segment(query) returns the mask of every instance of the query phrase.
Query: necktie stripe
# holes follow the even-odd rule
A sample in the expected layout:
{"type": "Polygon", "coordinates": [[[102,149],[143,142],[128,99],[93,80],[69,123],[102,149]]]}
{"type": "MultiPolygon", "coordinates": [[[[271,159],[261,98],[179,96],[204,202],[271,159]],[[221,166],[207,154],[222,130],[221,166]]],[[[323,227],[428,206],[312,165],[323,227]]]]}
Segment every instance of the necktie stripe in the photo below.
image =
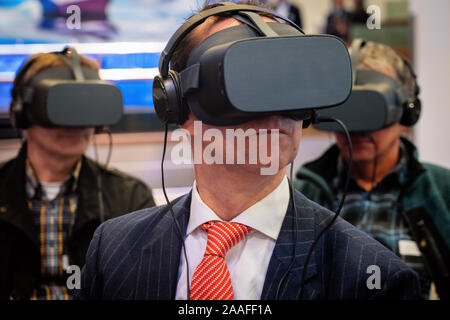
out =
{"type": "Polygon", "coordinates": [[[199,293],[199,297],[203,297],[207,294],[208,294],[210,295],[212,300],[215,300],[215,296],[216,297],[218,292],[220,291],[216,290],[225,286],[227,282],[228,278],[226,273],[224,271],[221,267],[218,278],[214,279],[207,279],[211,281],[208,281],[208,282],[202,289],[199,293]]]}
{"type": "MultiPolygon", "coordinates": [[[[225,251],[228,251],[231,247],[235,246],[234,245],[232,237],[234,234],[227,233],[227,230],[211,230],[210,232],[215,235],[221,238],[220,239],[220,240],[224,247],[225,251]]],[[[226,225],[223,225],[223,228],[226,228],[226,225]]]]}
{"type": "Polygon", "coordinates": [[[208,261],[203,265],[199,265],[200,269],[201,267],[201,271],[196,279],[193,278],[191,286],[193,286],[193,287],[198,284],[197,283],[202,281],[207,277],[209,273],[214,272],[220,264],[221,262],[220,260],[216,259],[217,260],[212,260],[208,261]]]}
{"type": "Polygon", "coordinates": [[[195,278],[196,281],[192,281],[192,286],[195,288],[200,288],[206,284],[200,285],[197,284],[206,283],[205,278],[206,280],[210,277],[211,271],[216,270],[220,264],[220,261],[215,261],[211,266],[210,272],[206,271],[205,270],[205,269],[208,270],[206,266],[206,268],[203,266],[201,267],[199,276],[196,280],[195,278]]]}
{"type": "Polygon", "coordinates": [[[217,298],[217,300],[230,300],[230,296],[231,296],[230,292],[232,292],[232,290],[231,283],[229,283],[226,289],[226,290],[223,291],[217,298]]]}
{"type": "Polygon", "coordinates": [[[203,282],[203,286],[199,288],[198,292],[197,293],[200,299],[210,293],[212,300],[215,294],[215,290],[219,287],[222,287],[224,283],[226,283],[227,280],[226,273],[223,272],[223,268],[218,267],[217,277],[213,278],[209,278],[205,280],[208,280],[203,282]]]}
{"type": "Polygon", "coordinates": [[[195,300],[213,300],[217,299],[222,300],[228,300],[233,299],[233,290],[230,275],[226,264],[225,257],[226,253],[247,235],[251,230],[251,228],[237,223],[231,223],[219,221],[217,222],[210,221],[202,225],[200,228],[208,233],[208,238],[205,253],[203,259],[196,268],[191,283],[191,298],[195,300]]]}
{"type": "MultiPolygon", "coordinates": [[[[212,241],[208,243],[207,247],[207,251],[205,251],[205,254],[220,255],[221,251],[221,249],[218,244],[218,242],[212,242],[212,241]]],[[[212,236],[213,235],[209,236],[212,237],[212,236]]]]}
{"type": "Polygon", "coordinates": [[[224,229],[223,232],[228,235],[230,239],[233,244],[233,246],[238,242],[240,241],[240,228],[235,227],[233,224],[225,224],[223,225],[224,229]],[[226,229],[228,232],[227,234],[225,231],[226,229]],[[235,236],[237,235],[238,237],[235,236]],[[235,237],[232,237],[233,236],[235,237]]]}
{"type": "Polygon", "coordinates": [[[226,242],[224,242],[224,241],[218,233],[213,233],[211,230],[210,233],[208,236],[211,237],[211,245],[214,246],[215,249],[211,252],[209,253],[214,254],[221,256],[224,256],[226,251],[229,250],[226,242]]]}

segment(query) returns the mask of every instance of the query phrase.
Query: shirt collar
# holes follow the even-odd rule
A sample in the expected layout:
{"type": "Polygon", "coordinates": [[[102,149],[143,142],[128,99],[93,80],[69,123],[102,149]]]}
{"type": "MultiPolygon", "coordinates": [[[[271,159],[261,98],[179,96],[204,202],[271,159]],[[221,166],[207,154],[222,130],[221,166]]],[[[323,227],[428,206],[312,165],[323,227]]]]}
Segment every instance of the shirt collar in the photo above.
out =
{"type": "MultiPolygon", "coordinates": [[[[32,199],[35,197],[40,199],[45,198],[45,193],[37,176],[34,169],[28,159],[26,161],[26,192],[28,199],[32,199]]],[[[82,160],[83,159],[79,159],[76,164],[71,174],[64,182],[59,193],[60,194],[64,194],[70,192],[74,192],[77,186],[79,175],[81,170],[82,160]]]]}
{"type": "MultiPolygon", "coordinates": [[[[280,230],[289,204],[290,195],[288,179],[285,176],[281,183],[269,194],[264,198],[232,219],[230,222],[234,222],[244,224],[258,231],[275,240],[277,239],[280,230]]],[[[202,200],[197,190],[196,181],[194,181],[192,192],[192,197],[190,209],[190,216],[187,231],[187,236],[202,224],[212,220],[218,221],[222,221],[202,200]]]]}

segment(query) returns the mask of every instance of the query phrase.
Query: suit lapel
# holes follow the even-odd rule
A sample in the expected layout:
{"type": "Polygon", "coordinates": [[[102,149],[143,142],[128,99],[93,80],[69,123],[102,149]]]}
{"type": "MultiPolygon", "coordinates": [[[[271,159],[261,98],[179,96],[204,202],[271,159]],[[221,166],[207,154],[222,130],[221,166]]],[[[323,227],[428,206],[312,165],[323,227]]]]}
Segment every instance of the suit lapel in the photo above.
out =
{"type": "MultiPolygon", "coordinates": [[[[162,217],[152,229],[152,236],[149,240],[148,244],[144,244],[141,254],[140,259],[136,286],[135,299],[142,300],[156,300],[154,299],[165,300],[174,299],[177,285],[180,255],[182,247],[181,240],[169,209],[167,205],[161,209],[165,211],[162,217]]],[[[180,198],[174,205],[172,200],[173,210],[181,230],[184,239],[188,221],[191,199],[191,193],[180,198]]]]}
{"type": "MultiPolygon", "coordinates": [[[[314,215],[307,202],[308,200],[302,196],[297,192],[295,192],[295,202],[297,210],[297,220],[298,224],[297,237],[297,245],[294,246],[296,228],[294,216],[295,212],[291,201],[290,203],[277,240],[273,252],[266,275],[266,277],[261,297],[262,300],[275,299],[281,279],[288,269],[292,261],[294,254],[294,247],[296,251],[295,260],[294,264],[282,285],[279,292],[279,299],[296,299],[300,290],[301,276],[308,252],[314,240],[316,234],[315,230],[314,215]]],[[[318,293],[318,288],[313,288],[308,285],[308,280],[312,278],[317,274],[316,259],[314,252],[319,249],[320,242],[319,242],[310,259],[307,271],[304,297],[311,298],[318,293]]]]}

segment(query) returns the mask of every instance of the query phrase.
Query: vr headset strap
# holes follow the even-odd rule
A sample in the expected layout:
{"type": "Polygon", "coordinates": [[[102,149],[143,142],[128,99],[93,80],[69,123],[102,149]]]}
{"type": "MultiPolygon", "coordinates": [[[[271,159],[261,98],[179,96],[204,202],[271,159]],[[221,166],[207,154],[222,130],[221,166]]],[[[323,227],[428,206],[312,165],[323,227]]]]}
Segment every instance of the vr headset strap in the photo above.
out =
{"type": "Polygon", "coordinates": [[[303,30],[290,20],[269,9],[254,6],[228,3],[222,3],[222,5],[207,10],[191,17],[175,32],[169,40],[160,57],[159,66],[160,74],[164,77],[166,77],[168,73],[170,60],[179,43],[183,40],[186,35],[196,27],[205,21],[209,17],[223,14],[227,14],[231,16],[239,12],[246,11],[271,14],[296,28],[303,34],[304,34],[303,30]]]}
{"type": "Polygon", "coordinates": [[[400,106],[401,105],[402,105],[408,101],[410,95],[406,86],[402,85],[396,91],[397,98],[400,106]]]}
{"type": "Polygon", "coordinates": [[[350,54],[352,69],[352,82],[354,86],[356,79],[357,65],[359,58],[360,49],[365,45],[365,41],[363,39],[357,38],[358,39],[354,39],[351,45],[351,56],[350,54]]]}
{"type": "Polygon", "coordinates": [[[81,81],[85,80],[81,68],[80,58],[76,50],[72,47],[67,47],[61,52],[57,52],[60,56],[60,57],[72,70],[76,81],[81,81]],[[70,59],[64,54],[69,50],[72,54],[72,59],[70,59]]]}
{"type": "MultiPolygon", "coordinates": [[[[262,36],[273,37],[279,36],[279,34],[271,28],[270,24],[266,23],[258,14],[251,12],[245,12],[245,16],[241,15],[241,13],[231,16],[238,20],[247,26],[251,28],[262,35],[262,36]]],[[[181,86],[181,91],[183,96],[190,91],[194,89],[194,90],[199,88],[200,66],[199,62],[191,66],[180,72],[181,86]]]]}
{"type": "Polygon", "coordinates": [[[183,95],[183,96],[189,91],[192,89],[198,89],[199,87],[200,68],[200,64],[198,63],[187,68],[180,73],[181,85],[181,91],[183,95]]]}
{"type": "Polygon", "coordinates": [[[34,92],[34,88],[33,87],[27,86],[28,87],[24,87],[21,91],[21,95],[23,103],[30,104],[28,103],[32,103],[33,99],[34,92]]]}
{"type": "Polygon", "coordinates": [[[255,31],[261,34],[261,32],[258,28],[252,21],[247,18],[237,14],[235,15],[232,16],[232,17],[237,20],[250,27],[255,31]]]}
{"type": "Polygon", "coordinates": [[[268,37],[276,37],[280,35],[274,31],[263,19],[261,16],[253,12],[249,12],[246,11],[242,12],[238,12],[240,13],[232,17],[250,26],[257,30],[261,35],[268,37]],[[251,20],[249,21],[243,17],[241,16],[246,16],[251,20]]]}

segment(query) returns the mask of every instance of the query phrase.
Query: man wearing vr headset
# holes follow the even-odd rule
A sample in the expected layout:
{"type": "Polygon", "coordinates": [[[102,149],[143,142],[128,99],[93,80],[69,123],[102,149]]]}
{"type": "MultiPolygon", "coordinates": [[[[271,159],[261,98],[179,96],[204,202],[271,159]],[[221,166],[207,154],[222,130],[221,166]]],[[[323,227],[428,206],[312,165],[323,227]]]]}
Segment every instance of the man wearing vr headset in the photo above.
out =
{"type": "MultiPolygon", "coordinates": [[[[419,162],[416,148],[411,142],[402,136],[405,127],[413,126],[418,120],[420,112],[419,87],[413,70],[408,61],[386,45],[372,42],[366,42],[356,39],[351,48],[355,82],[352,95],[340,110],[333,108],[323,111],[322,115],[332,115],[342,120],[351,132],[351,138],[353,146],[353,163],[352,178],[341,216],[362,230],[368,233],[398,255],[420,275],[423,297],[428,298],[430,293],[430,283],[434,280],[440,299],[450,298],[450,283],[449,279],[450,263],[450,200],[448,191],[450,187],[450,170],[436,166],[419,162]]],[[[304,165],[297,174],[296,187],[309,198],[331,209],[335,209],[343,194],[343,183],[349,156],[344,134],[336,126],[325,124],[317,124],[316,129],[335,132],[336,143],[318,159],[304,165]]]]}
{"type": "Polygon", "coordinates": [[[92,60],[76,55],[72,49],[63,52],[36,54],[29,58],[18,72],[13,88],[10,114],[14,125],[23,130],[24,142],[17,157],[0,166],[0,299],[31,299],[58,300],[71,298],[73,291],[66,287],[66,280],[74,271],[66,272],[69,265],[77,265],[80,269],[84,264],[85,256],[95,228],[103,221],[130,211],[155,205],[151,192],[143,182],[117,171],[108,169],[83,155],[94,135],[94,125],[108,124],[108,109],[116,108],[115,120],[121,118],[122,100],[107,104],[94,94],[106,88],[109,93],[117,94],[118,88],[99,80],[97,64],[92,60]],[[70,101],[49,101],[65,86],[72,86],[63,98],[75,101],[79,95],[95,101],[85,101],[93,113],[103,108],[104,115],[95,120],[79,106],[74,110],[66,109],[70,101]],[[51,118],[59,110],[64,110],[62,119],[51,118]],[[63,121],[74,122],[75,126],[63,126],[63,121]],[[71,66],[76,56],[80,68],[71,66]],[[74,81],[74,72],[85,80],[74,81]],[[38,100],[46,94],[46,99],[38,100]],[[97,107],[93,104],[104,104],[97,107]]]}
{"type": "MultiPolygon", "coordinates": [[[[279,145],[269,144],[269,150],[279,146],[278,170],[273,175],[261,175],[262,162],[240,164],[194,163],[195,181],[191,192],[163,206],[109,220],[97,229],[90,246],[82,277],[79,299],[192,299],[196,300],[245,299],[372,299],[383,298],[414,299],[418,291],[418,278],[400,259],[369,237],[341,219],[325,233],[315,250],[306,270],[306,257],[316,236],[333,217],[331,212],[310,201],[293,189],[286,176],[286,167],[296,156],[301,138],[302,122],[299,114],[289,109],[289,100],[296,92],[287,93],[284,106],[265,113],[272,106],[266,103],[271,97],[263,92],[264,97],[250,96],[246,89],[233,91],[234,86],[215,86],[220,74],[235,85],[241,76],[249,75],[246,69],[253,61],[261,68],[261,58],[267,69],[254,69],[253,80],[261,84],[273,74],[254,74],[270,70],[269,59],[257,55],[290,53],[287,57],[302,63],[288,47],[303,45],[307,58],[316,59],[325,44],[330,52],[330,59],[337,56],[344,66],[328,79],[309,79],[316,89],[322,82],[332,80],[339,89],[333,94],[326,90],[331,105],[344,100],[350,92],[350,67],[346,46],[334,37],[303,37],[297,26],[277,22],[279,16],[261,6],[250,6],[246,0],[238,4],[226,3],[208,5],[178,29],[163,52],[160,62],[160,75],[154,79],[153,95],[156,110],[162,122],[169,123],[178,123],[193,139],[211,129],[226,134],[227,129],[278,129],[280,134],[279,145]],[[375,265],[381,268],[379,289],[372,291],[367,285],[367,268],[375,265]],[[254,113],[241,111],[254,103],[260,105],[254,113]],[[195,131],[195,121],[204,121],[201,133],[195,131]],[[177,99],[183,90],[187,105],[177,99]],[[282,38],[279,34],[296,36],[282,38]],[[246,104],[240,105],[242,96],[246,104]],[[227,47],[227,41],[234,44],[227,47]]],[[[317,104],[319,97],[305,91],[305,95],[317,104]]],[[[295,111],[311,110],[297,101],[295,111]]],[[[280,73],[287,78],[295,64],[280,73]]],[[[259,90],[253,84],[245,81],[249,90],[259,90]]],[[[199,145],[202,155],[208,143],[199,145]]],[[[312,64],[307,62],[300,66],[305,69],[312,64]]],[[[197,152],[194,141],[193,154],[197,152]]],[[[226,152],[219,148],[216,152],[226,152]]],[[[245,153],[249,152],[247,143],[245,153]]]]}

